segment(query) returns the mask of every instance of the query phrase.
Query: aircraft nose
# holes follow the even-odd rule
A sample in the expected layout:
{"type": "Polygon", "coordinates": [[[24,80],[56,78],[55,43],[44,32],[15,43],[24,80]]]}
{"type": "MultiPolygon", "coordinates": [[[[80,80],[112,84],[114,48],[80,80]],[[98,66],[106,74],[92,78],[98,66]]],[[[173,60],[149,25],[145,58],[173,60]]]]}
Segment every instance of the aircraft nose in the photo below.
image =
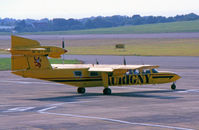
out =
{"type": "Polygon", "coordinates": [[[175,81],[181,78],[182,77],[177,74],[176,75],[175,73],[174,78],[175,81]]]}
{"type": "Polygon", "coordinates": [[[68,52],[65,48],[64,50],[64,53],[68,52]]]}

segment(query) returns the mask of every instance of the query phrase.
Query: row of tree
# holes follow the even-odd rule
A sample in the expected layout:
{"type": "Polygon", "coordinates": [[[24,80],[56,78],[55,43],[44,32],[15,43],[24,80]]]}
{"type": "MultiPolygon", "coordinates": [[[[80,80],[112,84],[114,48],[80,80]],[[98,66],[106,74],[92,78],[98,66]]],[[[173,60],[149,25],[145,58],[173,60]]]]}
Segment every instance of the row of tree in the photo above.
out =
{"type": "MultiPolygon", "coordinates": [[[[185,21],[195,20],[199,19],[199,15],[192,13],[184,15],[178,15],[174,17],[153,16],[147,16],[133,15],[132,17],[126,16],[115,15],[113,16],[105,17],[97,16],[99,17],[94,17],[79,19],[71,19],[57,18],[50,20],[46,18],[44,19],[39,20],[29,19],[19,20],[6,18],[4,19],[0,19],[0,26],[12,26],[14,27],[12,31],[23,32],[28,32],[49,31],[61,31],[72,30],[89,29],[100,28],[115,27],[129,25],[140,25],[145,24],[164,23],[168,22],[185,21]]],[[[6,31],[5,27],[4,30],[0,29],[0,31],[6,31]]]]}

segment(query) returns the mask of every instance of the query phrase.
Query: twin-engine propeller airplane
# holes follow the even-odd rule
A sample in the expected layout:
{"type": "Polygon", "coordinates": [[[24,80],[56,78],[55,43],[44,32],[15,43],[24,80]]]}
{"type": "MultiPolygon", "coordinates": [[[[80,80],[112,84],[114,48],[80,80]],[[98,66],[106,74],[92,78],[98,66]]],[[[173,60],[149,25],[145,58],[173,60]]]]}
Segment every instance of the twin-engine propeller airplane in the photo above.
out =
{"type": "Polygon", "coordinates": [[[37,41],[16,36],[11,36],[11,40],[12,44],[10,51],[12,55],[12,73],[20,76],[50,81],[59,83],[64,84],[72,85],[73,86],[78,87],[77,92],[80,93],[85,93],[85,87],[93,87],[102,86],[104,87],[103,94],[107,95],[111,95],[111,90],[108,86],[118,86],[131,85],[154,84],[159,84],[173,82],[170,89],[176,89],[175,81],[181,77],[173,72],[163,72],[155,70],[160,66],[148,65],[116,65],[94,64],[50,64],[47,57],[60,58],[62,54],[67,52],[65,49],[57,47],[49,46],[40,46],[40,43],[37,41]]]}

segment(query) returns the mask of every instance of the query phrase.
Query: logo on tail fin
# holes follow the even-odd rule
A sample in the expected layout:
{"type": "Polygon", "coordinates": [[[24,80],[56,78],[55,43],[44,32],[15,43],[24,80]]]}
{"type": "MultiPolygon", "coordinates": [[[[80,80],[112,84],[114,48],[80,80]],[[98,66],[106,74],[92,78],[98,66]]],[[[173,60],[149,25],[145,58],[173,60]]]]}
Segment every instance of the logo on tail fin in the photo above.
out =
{"type": "Polygon", "coordinates": [[[40,57],[36,58],[35,56],[34,58],[34,62],[36,67],[40,68],[41,66],[41,61],[40,57]]]}

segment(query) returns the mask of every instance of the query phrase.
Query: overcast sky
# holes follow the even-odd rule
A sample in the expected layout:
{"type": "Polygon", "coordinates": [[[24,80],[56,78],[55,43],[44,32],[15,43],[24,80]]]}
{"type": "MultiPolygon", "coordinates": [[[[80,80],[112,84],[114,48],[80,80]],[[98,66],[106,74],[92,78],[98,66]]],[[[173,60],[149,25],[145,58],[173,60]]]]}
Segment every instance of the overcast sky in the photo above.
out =
{"type": "Polygon", "coordinates": [[[67,18],[65,19],[72,18],[82,18],[94,16],[103,16],[122,15],[133,16],[131,15],[139,14],[143,16],[153,15],[156,16],[174,16],[178,14],[187,14],[192,12],[198,14],[199,14],[199,0],[0,0],[0,18],[5,18],[5,17],[21,19],[28,18],[38,19],[45,18],[67,18]]]}

